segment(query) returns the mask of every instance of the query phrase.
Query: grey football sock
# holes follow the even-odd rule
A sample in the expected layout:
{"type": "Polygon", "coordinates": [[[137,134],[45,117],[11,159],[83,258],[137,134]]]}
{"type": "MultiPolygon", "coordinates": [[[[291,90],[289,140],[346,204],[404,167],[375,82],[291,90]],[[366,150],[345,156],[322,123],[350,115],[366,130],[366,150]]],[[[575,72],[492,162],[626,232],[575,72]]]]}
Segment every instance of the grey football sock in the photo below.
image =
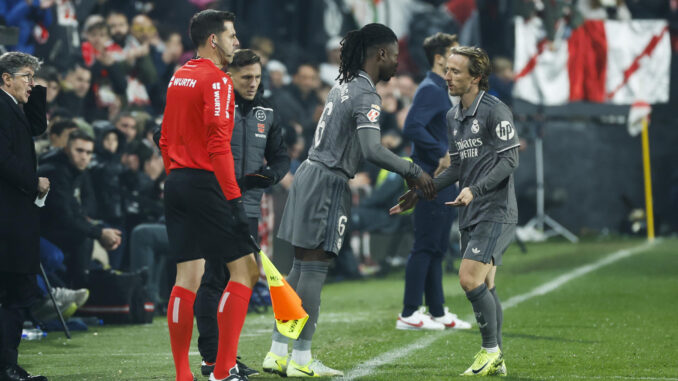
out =
{"type": "Polygon", "coordinates": [[[295,258],[293,261],[292,267],[289,273],[286,278],[286,280],[290,285],[292,288],[296,290],[297,285],[299,281],[301,266],[302,261],[295,258]]]}
{"type": "Polygon", "coordinates": [[[495,301],[493,296],[488,290],[486,285],[484,283],[476,288],[466,293],[466,295],[472,304],[476,320],[482,336],[482,348],[492,348],[497,346],[497,321],[495,301]]]}
{"type": "Polygon", "coordinates": [[[502,333],[503,315],[503,311],[500,300],[496,293],[496,287],[489,290],[495,301],[496,310],[497,324],[497,336],[496,334],[498,346],[503,350],[502,345],[502,333]]]}
{"type": "MultiPolygon", "coordinates": [[[[292,268],[286,278],[286,280],[295,291],[300,277],[301,261],[295,258],[293,261],[292,268]]],[[[289,338],[279,333],[277,330],[275,323],[274,324],[274,329],[273,331],[272,340],[281,343],[288,343],[289,338]]]]}
{"type": "Polygon", "coordinates": [[[299,337],[299,340],[295,341],[293,348],[300,350],[307,350],[306,346],[310,347],[310,342],[316,329],[319,313],[321,290],[327,275],[328,269],[330,262],[320,261],[303,261],[301,264],[301,273],[296,291],[301,299],[304,310],[308,313],[309,317],[299,337]]]}

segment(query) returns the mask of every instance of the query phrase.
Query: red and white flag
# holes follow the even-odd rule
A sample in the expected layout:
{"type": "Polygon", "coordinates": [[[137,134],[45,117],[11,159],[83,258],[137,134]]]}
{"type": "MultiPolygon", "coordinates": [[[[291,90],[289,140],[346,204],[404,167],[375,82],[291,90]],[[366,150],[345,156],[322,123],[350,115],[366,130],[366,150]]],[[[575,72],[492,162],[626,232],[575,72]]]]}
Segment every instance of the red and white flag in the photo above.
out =
{"type": "Polygon", "coordinates": [[[663,20],[644,20],[624,21],[590,20],[573,30],[568,38],[558,38],[552,43],[546,40],[543,26],[540,18],[532,18],[526,21],[518,17],[515,24],[516,40],[514,65],[516,69],[514,96],[534,104],[557,105],[575,101],[606,102],[617,104],[631,104],[637,101],[643,101],[651,104],[668,102],[669,94],[671,49],[667,22],[663,20]]]}

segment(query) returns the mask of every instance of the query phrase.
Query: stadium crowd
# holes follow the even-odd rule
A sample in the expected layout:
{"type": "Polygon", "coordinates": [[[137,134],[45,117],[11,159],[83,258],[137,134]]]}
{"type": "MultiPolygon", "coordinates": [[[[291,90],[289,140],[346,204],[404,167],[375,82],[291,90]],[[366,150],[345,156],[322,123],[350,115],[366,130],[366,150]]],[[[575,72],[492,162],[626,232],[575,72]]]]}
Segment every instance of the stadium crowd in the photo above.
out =
{"type": "MultiPolygon", "coordinates": [[[[166,301],[169,284],[160,280],[169,239],[164,228],[163,185],[166,177],[160,152],[153,138],[162,120],[167,86],[175,70],[194,55],[186,32],[190,16],[206,7],[235,11],[241,47],[255,50],[264,66],[260,93],[276,112],[291,161],[290,172],[264,198],[259,230],[263,245],[282,251],[284,243],[274,238],[285,198],[295,172],[305,158],[328,93],[337,79],[341,36],[371,15],[356,1],[288,1],[284,6],[272,0],[240,1],[179,0],[147,1],[121,0],[0,0],[0,25],[19,28],[16,42],[0,45],[0,53],[14,50],[32,54],[45,62],[35,76],[35,84],[46,87],[48,130],[35,140],[39,173],[53,182],[46,206],[40,211],[43,263],[52,283],[62,290],[58,298],[64,311],[85,301],[84,291],[75,291],[87,286],[87,271],[99,267],[133,271],[150,270],[147,286],[155,303],[166,301]],[[339,25],[322,25],[323,14],[335,11],[339,25]]],[[[415,93],[429,66],[421,46],[424,38],[440,31],[458,35],[460,44],[483,46],[492,59],[491,93],[510,106],[512,85],[513,16],[542,17],[550,37],[559,19],[574,27],[584,18],[672,18],[675,37],[676,3],[657,0],[581,1],[402,0],[394,2],[412,11],[411,17],[390,20],[399,38],[400,52],[398,75],[376,87],[382,99],[382,144],[402,157],[410,155],[410,144],[401,132],[415,93]]],[[[406,188],[401,179],[380,172],[375,166],[366,163],[350,184],[356,195],[352,221],[354,230],[394,236],[411,229],[410,217],[388,218],[388,208],[406,188]]],[[[357,277],[379,261],[383,269],[393,259],[364,257],[360,252],[361,265],[353,260],[356,256],[341,256],[336,269],[338,277],[357,277]]],[[[47,298],[38,308],[49,316],[47,298]]],[[[678,38],[673,39],[673,50],[678,52],[678,38]]]]}

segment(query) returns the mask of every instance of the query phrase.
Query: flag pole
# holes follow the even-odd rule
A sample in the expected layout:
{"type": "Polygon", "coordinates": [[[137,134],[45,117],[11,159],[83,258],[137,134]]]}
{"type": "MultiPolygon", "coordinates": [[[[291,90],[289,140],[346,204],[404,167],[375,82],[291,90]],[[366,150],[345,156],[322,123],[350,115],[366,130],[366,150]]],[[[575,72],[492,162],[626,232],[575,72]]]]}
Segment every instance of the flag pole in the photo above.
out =
{"type": "Polygon", "coordinates": [[[647,229],[647,237],[649,241],[653,241],[655,237],[652,193],[651,174],[651,170],[649,148],[649,116],[645,116],[642,121],[642,143],[643,165],[644,176],[645,194],[647,229]]]}

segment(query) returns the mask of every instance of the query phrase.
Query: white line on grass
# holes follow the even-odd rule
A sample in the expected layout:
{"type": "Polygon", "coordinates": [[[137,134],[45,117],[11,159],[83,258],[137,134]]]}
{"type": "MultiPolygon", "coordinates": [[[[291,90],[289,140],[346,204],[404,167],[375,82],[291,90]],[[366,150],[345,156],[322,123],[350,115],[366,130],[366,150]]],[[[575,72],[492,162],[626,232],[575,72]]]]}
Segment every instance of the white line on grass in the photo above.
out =
{"type": "MultiPolygon", "coordinates": [[[[570,281],[581,276],[622,259],[646,250],[661,240],[656,240],[653,242],[647,242],[632,248],[620,250],[610,254],[594,263],[582,266],[560,276],[544,284],[537,287],[530,292],[512,297],[501,304],[504,310],[517,306],[520,303],[538,296],[544,295],[555,290],[570,281]]],[[[450,330],[437,335],[428,335],[403,348],[390,351],[382,354],[374,358],[360,364],[345,374],[344,378],[336,378],[336,380],[353,380],[357,378],[369,376],[379,367],[396,361],[408,355],[412,352],[427,347],[440,338],[454,331],[450,330]]]]}
{"type": "Polygon", "coordinates": [[[669,381],[678,381],[678,378],[668,377],[649,377],[617,376],[592,376],[570,375],[565,376],[551,376],[550,379],[562,379],[563,377],[581,379],[588,379],[605,380],[609,379],[622,380],[646,380],[669,381]]]}

